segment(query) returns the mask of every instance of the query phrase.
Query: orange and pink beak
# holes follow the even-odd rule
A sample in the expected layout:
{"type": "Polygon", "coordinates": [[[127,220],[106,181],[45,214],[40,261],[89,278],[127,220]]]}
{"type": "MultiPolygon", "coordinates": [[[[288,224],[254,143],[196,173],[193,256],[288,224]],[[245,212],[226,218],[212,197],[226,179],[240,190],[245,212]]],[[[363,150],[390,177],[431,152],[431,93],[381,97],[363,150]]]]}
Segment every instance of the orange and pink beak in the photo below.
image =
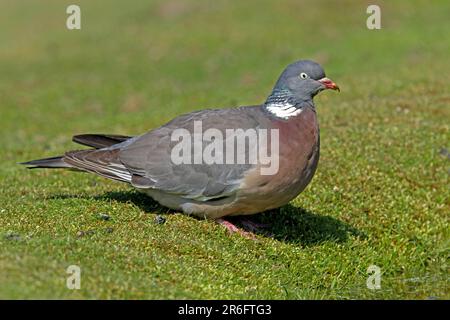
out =
{"type": "Polygon", "coordinates": [[[326,89],[330,89],[339,91],[340,93],[340,88],[330,79],[326,77],[323,78],[319,80],[318,81],[325,86],[326,89]]]}

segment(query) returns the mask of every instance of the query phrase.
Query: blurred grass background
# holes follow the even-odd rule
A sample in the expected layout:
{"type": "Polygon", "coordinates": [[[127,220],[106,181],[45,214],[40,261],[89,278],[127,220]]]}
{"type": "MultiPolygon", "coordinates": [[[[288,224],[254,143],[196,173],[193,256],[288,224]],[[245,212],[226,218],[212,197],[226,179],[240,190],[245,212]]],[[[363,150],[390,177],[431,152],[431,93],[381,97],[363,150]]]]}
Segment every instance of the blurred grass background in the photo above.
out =
{"type": "Polygon", "coordinates": [[[224,1],[63,1],[1,0],[0,5],[0,191],[0,298],[237,298],[260,299],[449,298],[449,272],[450,154],[450,63],[450,3],[446,1],[224,1]],[[271,224],[272,238],[260,236],[256,242],[229,235],[218,225],[177,214],[164,215],[168,222],[159,226],[154,219],[167,211],[124,185],[88,175],[68,172],[28,171],[15,162],[56,155],[76,146],[69,141],[74,133],[138,134],[160,125],[182,113],[209,107],[227,107],[262,103],[285,65],[303,57],[322,63],[329,77],[341,86],[341,95],[327,92],[315,98],[321,126],[321,158],[317,174],[306,191],[284,208],[256,217],[271,224]],[[66,6],[77,3],[81,8],[82,30],[66,30],[66,6]],[[366,29],[367,5],[379,4],[382,11],[382,30],[366,29]],[[367,268],[374,263],[382,269],[382,290],[371,291],[366,288],[367,268]],[[82,269],[81,290],[67,290],[65,269],[74,263],[82,269]],[[100,214],[108,214],[112,219],[103,221],[100,214]]]}

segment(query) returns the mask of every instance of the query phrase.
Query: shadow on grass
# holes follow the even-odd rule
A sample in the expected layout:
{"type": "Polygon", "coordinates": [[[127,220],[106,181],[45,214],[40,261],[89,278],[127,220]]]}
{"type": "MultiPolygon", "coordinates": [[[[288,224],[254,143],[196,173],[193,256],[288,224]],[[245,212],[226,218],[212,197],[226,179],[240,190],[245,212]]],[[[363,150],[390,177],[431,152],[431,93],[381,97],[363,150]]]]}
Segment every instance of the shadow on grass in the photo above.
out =
{"type": "Polygon", "coordinates": [[[333,217],[315,213],[306,209],[287,204],[283,207],[256,215],[254,219],[258,219],[260,223],[268,224],[267,232],[275,239],[285,242],[300,244],[304,246],[310,246],[319,245],[325,242],[345,243],[351,237],[367,238],[364,233],[352,226],[333,217]]]}
{"type": "MultiPolygon", "coordinates": [[[[236,224],[245,229],[245,225],[241,221],[249,221],[256,224],[263,224],[266,226],[257,230],[248,230],[260,235],[272,238],[283,242],[299,244],[305,246],[310,246],[319,245],[325,242],[345,243],[351,236],[365,238],[366,236],[362,232],[348,224],[332,217],[314,213],[303,208],[299,208],[289,204],[281,208],[254,215],[243,217],[238,216],[226,218],[231,222],[236,224]]],[[[178,212],[162,206],[147,196],[138,192],[132,191],[120,191],[118,192],[107,192],[103,195],[92,197],[97,200],[112,200],[125,203],[132,203],[147,213],[168,214],[178,212]]],[[[51,199],[82,198],[86,198],[83,196],[69,195],[53,195],[51,199]]]]}

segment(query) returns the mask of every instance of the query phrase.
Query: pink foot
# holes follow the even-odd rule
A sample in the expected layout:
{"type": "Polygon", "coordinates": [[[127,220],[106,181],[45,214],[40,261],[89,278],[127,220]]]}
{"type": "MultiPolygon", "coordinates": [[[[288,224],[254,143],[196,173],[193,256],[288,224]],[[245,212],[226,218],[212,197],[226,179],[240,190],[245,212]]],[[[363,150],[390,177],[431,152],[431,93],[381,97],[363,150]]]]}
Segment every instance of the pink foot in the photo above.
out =
{"type": "Polygon", "coordinates": [[[230,222],[221,218],[217,219],[215,221],[220,224],[227,228],[227,229],[231,234],[236,233],[237,233],[246,238],[251,239],[256,239],[255,235],[253,233],[244,231],[240,229],[230,222]]]}

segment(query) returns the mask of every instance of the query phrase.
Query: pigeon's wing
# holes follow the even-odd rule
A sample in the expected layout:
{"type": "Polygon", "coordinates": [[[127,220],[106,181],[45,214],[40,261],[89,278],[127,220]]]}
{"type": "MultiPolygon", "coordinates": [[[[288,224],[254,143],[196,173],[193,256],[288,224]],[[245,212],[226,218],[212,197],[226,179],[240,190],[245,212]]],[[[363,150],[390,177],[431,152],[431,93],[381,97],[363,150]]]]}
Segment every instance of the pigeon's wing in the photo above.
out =
{"type": "Polygon", "coordinates": [[[118,157],[120,161],[133,175],[131,184],[139,188],[151,188],[178,195],[182,197],[202,201],[220,198],[231,194],[237,190],[246,172],[252,168],[255,164],[207,164],[203,163],[195,164],[175,164],[172,160],[171,155],[173,148],[181,141],[173,138],[172,134],[178,129],[184,129],[193,134],[195,125],[201,124],[203,133],[208,129],[217,129],[223,133],[223,138],[220,142],[226,145],[226,129],[244,129],[257,128],[261,125],[254,114],[260,108],[254,107],[240,107],[242,108],[211,110],[203,110],[178,117],[165,125],[139,137],[135,138],[124,146],[116,145],[121,148],[118,157]]]}
{"type": "Polygon", "coordinates": [[[118,159],[119,149],[90,149],[88,150],[70,151],[65,153],[65,154],[62,158],[62,163],[69,165],[69,167],[84,171],[91,172],[107,178],[130,183],[132,178],[132,174],[129,171],[118,159]]]}
{"type": "Polygon", "coordinates": [[[133,137],[120,135],[102,134],[82,134],[73,136],[72,140],[77,143],[83,145],[91,147],[98,149],[108,147],[123,142],[132,138],[133,137]]]}

